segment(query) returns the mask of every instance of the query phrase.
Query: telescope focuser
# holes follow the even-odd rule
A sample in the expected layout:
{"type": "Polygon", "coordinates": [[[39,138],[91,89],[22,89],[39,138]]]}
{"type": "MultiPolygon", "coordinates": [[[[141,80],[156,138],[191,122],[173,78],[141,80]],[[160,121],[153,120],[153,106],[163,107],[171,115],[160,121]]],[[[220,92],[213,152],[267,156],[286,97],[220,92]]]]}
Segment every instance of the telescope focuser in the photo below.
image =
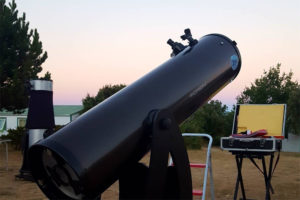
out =
{"type": "MultiPolygon", "coordinates": [[[[167,42],[167,44],[169,44],[172,48],[173,52],[171,53],[171,57],[173,57],[175,56],[185,49],[187,46],[184,45],[178,42],[175,42],[171,39],[170,38],[167,42]]],[[[198,43],[198,41],[192,37],[192,35],[190,30],[189,28],[184,30],[184,35],[181,36],[181,39],[184,40],[188,40],[189,46],[192,47],[198,43]]]]}
{"type": "Polygon", "coordinates": [[[173,51],[171,54],[171,57],[173,57],[180,53],[182,51],[187,47],[182,44],[177,42],[175,42],[171,39],[170,38],[167,42],[167,45],[168,43],[171,47],[173,51]]]}
{"type": "Polygon", "coordinates": [[[188,40],[189,44],[190,47],[191,45],[191,47],[198,43],[198,41],[192,37],[192,35],[190,29],[185,29],[184,32],[185,34],[181,36],[181,39],[184,40],[188,40]]]}

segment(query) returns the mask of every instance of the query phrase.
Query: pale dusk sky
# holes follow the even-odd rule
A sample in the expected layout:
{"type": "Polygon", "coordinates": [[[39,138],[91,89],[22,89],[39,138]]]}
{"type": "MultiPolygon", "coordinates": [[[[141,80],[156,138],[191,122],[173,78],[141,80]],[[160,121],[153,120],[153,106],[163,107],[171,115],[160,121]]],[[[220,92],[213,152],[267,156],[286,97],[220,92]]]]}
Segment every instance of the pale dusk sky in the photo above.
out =
{"type": "Polygon", "coordinates": [[[20,14],[25,12],[31,28],[37,28],[43,45],[43,49],[47,51],[49,57],[43,65],[44,71],[51,71],[54,87],[54,104],[81,104],[81,100],[88,94],[95,95],[100,87],[106,84],[130,84],[170,58],[171,48],[165,43],[170,37],[175,41],[181,41],[180,36],[185,28],[190,28],[194,37],[198,38],[211,33],[221,33],[236,41],[242,57],[242,68],[238,77],[218,94],[215,98],[230,106],[235,103],[235,98],[247,86],[262,75],[264,69],[268,70],[270,66],[274,66],[278,63],[282,63],[282,70],[285,72],[294,71],[294,79],[300,81],[300,0],[228,0],[224,1],[158,0],[145,1],[141,0],[106,1],[92,0],[15,0],[20,14]]]}

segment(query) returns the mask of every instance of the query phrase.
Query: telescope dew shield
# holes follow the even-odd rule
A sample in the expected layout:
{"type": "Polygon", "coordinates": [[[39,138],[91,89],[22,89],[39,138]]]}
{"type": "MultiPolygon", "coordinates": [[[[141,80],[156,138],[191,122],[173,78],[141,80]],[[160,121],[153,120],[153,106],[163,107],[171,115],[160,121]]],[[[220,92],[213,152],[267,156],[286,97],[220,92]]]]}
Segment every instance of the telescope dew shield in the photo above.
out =
{"type": "Polygon", "coordinates": [[[54,119],[53,100],[52,81],[46,80],[31,80],[30,82],[31,86],[29,106],[27,119],[26,123],[26,127],[29,133],[29,147],[38,141],[44,138],[43,134],[44,134],[47,129],[53,129],[55,125],[54,119]]]}
{"type": "Polygon", "coordinates": [[[141,159],[149,149],[151,140],[145,127],[144,122],[150,111],[166,109],[173,114],[175,119],[178,124],[190,116],[200,106],[206,102],[221,88],[225,86],[236,77],[240,70],[241,64],[241,58],[235,42],[220,34],[211,34],[203,37],[193,46],[187,47],[175,56],[138,80],[96,106],[54,134],[32,146],[29,154],[33,175],[42,191],[50,198],[63,199],[69,198],[74,199],[95,198],[117,180],[124,167],[141,159]]]}
{"type": "Polygon", "coordinates": [[[53,102],[52,81],[44,80],[32,80],[30,81],[32,88],[31,86],[30,97],[28,115],[26,124],[26,128],[31,129],[47,129],[54,128],[55,125],[54,120],[53,102]]]}
{"type": "Polygon", "coordinates": [[[28,149],[34,144],[40,140],[44,138],[44,134],[46,130],[53,130],[54,126],[55,126],[54,121],[53,100],[52,81],[44,80],[31,80],[30,83],[31,86],[30,91],[30,95],[26,125],[27,132],[26,133],[25,146],[23,154],[23,161],[22,166],[20,170],[20,175],[17,177],[25,177],[26,178],[25,174],[30,174],[31,172],[30,167],[28,161],[28,149]]]}

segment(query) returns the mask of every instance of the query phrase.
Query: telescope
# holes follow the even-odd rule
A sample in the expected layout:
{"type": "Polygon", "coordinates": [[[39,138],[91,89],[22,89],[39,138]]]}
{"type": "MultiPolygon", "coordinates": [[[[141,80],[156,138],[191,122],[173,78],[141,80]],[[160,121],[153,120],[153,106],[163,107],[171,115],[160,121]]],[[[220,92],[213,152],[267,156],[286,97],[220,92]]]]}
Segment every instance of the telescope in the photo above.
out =
{"type": "Polygon", "coordinates": [[[240,71],[241,63],[241,57],[235,42],[222,34],[211,34],[204,36],[198,40],[193,39],[189,29],[185,29],[185,33],[181,38],[188,41],[188,46],[168,40],[173,50],[172,57],[152,71],[94,107],[66,126],[47,138],[33,145],[29,151],[29,157],[32,173],[38,185],[49,199],[100,199],[101,194],[111,185],[119,179],[120,191],[120,199],[159,199],[163,198],[192,199],[192,185],[188,157],[178,125],[186,119],[194,112],[234,79],[240,71]],[[143,156],[151,150],[150,164],[149,168],[138,163],[143,156]],[[168,166],[167,161],[170,154],[174,162],[174,166],[168,166]]]}

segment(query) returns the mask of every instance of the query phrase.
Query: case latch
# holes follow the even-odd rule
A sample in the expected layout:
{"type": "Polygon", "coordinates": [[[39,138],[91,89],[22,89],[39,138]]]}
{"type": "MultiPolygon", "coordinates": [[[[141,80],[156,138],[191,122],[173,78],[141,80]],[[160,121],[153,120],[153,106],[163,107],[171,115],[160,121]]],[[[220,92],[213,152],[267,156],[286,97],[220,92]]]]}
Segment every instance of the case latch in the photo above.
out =
{"type": "Polygon", "coordinates": [[[261,139],[260,142],[260,146],[262,149],[265,145],[265,141],[266,143],[265,139],[261,139]]]}

